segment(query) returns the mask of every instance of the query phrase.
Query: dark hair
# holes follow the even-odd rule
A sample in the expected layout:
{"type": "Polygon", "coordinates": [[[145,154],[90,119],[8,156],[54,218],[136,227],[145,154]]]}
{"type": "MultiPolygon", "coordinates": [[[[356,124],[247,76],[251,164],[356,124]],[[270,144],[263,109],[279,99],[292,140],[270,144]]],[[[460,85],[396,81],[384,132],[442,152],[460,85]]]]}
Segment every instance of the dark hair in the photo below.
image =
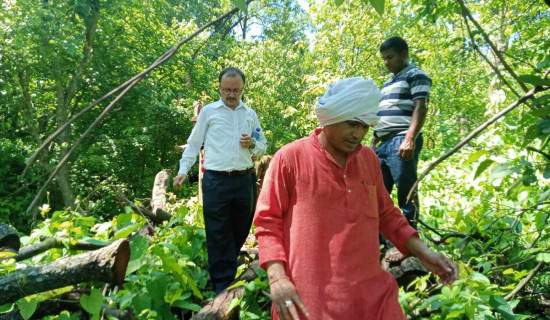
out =
{"type": "Polygon", "coordinates": [[[380,46],[380,52],[382,52],[388,50],[393,49],[394,51],[399,53],[404,51],[408,51],[408,47],[407,43],[403,38],[395,36],[395,37],[388,38],[387,40],[383,41],[381,45],[380,46]]]}
{"type": "Polygon", "coordinates": [[[219,82],[220,84],[223,76],[232,77],[240,76],[241,77],[243,81],[243,86],[245,83],[245,77],[244,73],[240,70],[234,67],[227,67],[222,70],[219,75],[219,82]]]}

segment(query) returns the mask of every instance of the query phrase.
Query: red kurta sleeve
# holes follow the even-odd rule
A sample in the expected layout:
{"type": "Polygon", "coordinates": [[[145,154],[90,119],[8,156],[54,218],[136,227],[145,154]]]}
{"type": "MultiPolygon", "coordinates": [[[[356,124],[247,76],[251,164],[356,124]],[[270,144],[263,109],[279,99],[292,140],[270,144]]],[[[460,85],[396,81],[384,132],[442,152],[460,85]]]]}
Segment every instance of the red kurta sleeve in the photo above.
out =
{"type": "Polygon", "coordinates": [[[260,266],[264,269],[267,262],[274,261],[282,261],[286,264],[288,263],[283,242],[283,234],[284,222],[283,217],[288,208],[289,202],[289,171],[282,156],[283,149],[276,153],[272,159],[266,173],[260,195],[258,199],[254,221],[256,228],[255,235],[258,240],[260,255],[260,266]]]}
{"type": "Polygon", "coordinates": [[[411,253],[404,247],[409,237],[414,236],[418,237],[418,232],[410,226],[408,222],[401,212],[395,205],[384,185],[378,157],[374,156],[376,162],[371,164],[376,171],[377,198],[379,214],[379,229],[383,236],[391,241],[397,248],[400,252],[406,255],[411,253]]]}

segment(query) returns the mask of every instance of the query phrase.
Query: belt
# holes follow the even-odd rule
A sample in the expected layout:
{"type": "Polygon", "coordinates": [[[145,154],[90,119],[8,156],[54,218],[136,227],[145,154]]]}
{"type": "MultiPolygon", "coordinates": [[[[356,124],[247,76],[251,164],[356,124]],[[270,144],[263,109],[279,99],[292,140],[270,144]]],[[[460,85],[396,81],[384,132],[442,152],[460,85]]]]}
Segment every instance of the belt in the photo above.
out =
{"type": "Polygon", "coordinates": [[[224,171],[206,170],[204,171],[209,171],[213,173],[229,176],[239,176],[254,172],[254,167],[252,167],[247,169],[241,170],[224,171]]]}
{"type": "Polygon", "coordinates": [[[394,131],[381,137],[379,137],[379,140],[383,143],[392,138],[399,135],[404,135],[404,132],[403,134],[399,134],[399,131],[394,131]]]}

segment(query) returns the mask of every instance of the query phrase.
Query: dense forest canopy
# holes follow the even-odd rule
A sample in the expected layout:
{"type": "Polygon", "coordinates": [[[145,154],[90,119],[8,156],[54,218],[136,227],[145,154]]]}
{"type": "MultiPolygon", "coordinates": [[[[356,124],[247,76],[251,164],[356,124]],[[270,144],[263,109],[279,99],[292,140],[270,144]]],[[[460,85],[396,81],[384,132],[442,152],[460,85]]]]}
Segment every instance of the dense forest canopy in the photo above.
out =
{"type": "MultiPolygon", "coordinates": [[[[109,242],[132,235],[148,222],[129,208],[121,206],[120,192],[137,205],[150,206],[151,190],[156,173],[166,168],[177,172],[179,155],[173,145],[184,144],[192,129],[193,101],[201,100],[207,103],[218,99],[217,75],[226,65],[240,68],[248,76],[243,101],[258,113],[268,141],[268,154],[273,154],[285,144],[305,136],[318,126],[313,109],[316,100],[330,82],[355,75],[373,79],[379,87],[389,76],[377,51],[382,40],[397,35],[408,40],[411,60],[433,78],[433,85],[424,132],[425,143],[419,171],[425,170],[420,183],[422,235],[436,249],[452,257],[460,265],[460,280],[452,287],[439,287],[427,278],[420,278],[399,296],[403,307],[409,317],[437,319],[550,319],[550,145],[550,3],[540,0],[387,0],[300,0],[217,0],[195,1],[155,0],[93,0],[37,1],[5,0],[0,3],[0,189],[0,222],[8,223],[20,233],[23,245],[39,242],[41,236],[63,236],[71,241],[84,240],[109,242]],[[172,57],[135,79],[172,49],[172,57]],[[52,141],[47,138],[76,116],[52,141]],[[215,20],[211,25],[197,33],[200,27],[215,20]],[[96,103],[117,87],[117,92],[96,103]],[[132,78],[131,86],[119,87],[132,78]]],[[[207,282],[204,237],[196,184],[197,167],[181,192],[169,188],[167,209],[173,216],[171,222],[157,225],[152,244],[139,237],[130,242],[134,253],[124,286],[110,292],[108,305],[119,310],[130,307],[138,318],[188,318],[212,292],[205,289],[207,282]]],[[[266,318],[269,313],[262,290],[268,290],[264,275],[247,285],[246,297],[240,301],[242,319],[266,318]]],[[[22,307],[49,298],[44,294],[0,306],[1,312],[18,311],[27,320],[22,307]]],[[[59,247],[24,263],[33,265],[76,253],[59,247]]],[[[0,276],[13,273],[18,263],[1,255],[0,276]]],[[[85,283],[97,303],[107,303],[97,283],[85,283]]],[[[97,317],[100,312],[84,305],[86,311],[97,317]]],[[[52,318],[72,318],[68,312],[52,318]]],[[[370,145],[370,134],[363,143],[370,145]]]]}

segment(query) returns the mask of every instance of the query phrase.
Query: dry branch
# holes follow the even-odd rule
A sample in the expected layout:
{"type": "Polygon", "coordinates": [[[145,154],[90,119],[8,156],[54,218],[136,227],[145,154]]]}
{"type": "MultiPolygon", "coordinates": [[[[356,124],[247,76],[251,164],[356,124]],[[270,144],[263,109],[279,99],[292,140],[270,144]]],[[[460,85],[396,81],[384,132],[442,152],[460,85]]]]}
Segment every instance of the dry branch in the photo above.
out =
{"type": "Polygon", "coordinates": [[[121,284],[124,279],[130,255],[129,241],[126,239],[121,239],[104,248],[60,259],[50,263],[30,268],[18,270],[0,278],[0,305],[11,303],[26,296],[67,286],[84,282],[99,281],[108,283],[121,284]]]}
{"type": "Polygon", "coordinates": [[[515,296],[515,294],[517,294],[536,274],[542,267],[544,265],[544,261],[542,261],[538,263],[538,265],[518,284],[519,285],[507,295],[503,299],[508,300],[515,296]]]}

